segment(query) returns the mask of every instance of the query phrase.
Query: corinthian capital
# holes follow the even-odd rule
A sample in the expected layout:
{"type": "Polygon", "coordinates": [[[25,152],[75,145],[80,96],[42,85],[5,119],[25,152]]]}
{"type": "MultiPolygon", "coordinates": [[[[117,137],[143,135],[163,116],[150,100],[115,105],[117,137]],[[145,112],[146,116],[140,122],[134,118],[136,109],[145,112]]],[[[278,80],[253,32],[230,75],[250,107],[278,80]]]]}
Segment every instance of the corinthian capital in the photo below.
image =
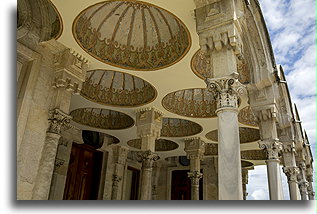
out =
{"type": "Polygon", "coordinates": [[[225,107],[238,108],[238,101],[239,95],[246,93],[246,87],[238,81],[238,73],[233,73],[232,75],[222,78],[207,78],[205,81],[207,85],[207,88],[212,94],[217,101],[217,109],[223,108],[225,107]]]}
{"type": "Polygon", "coordinates": [[[282,149],[282,143],[279,142],[278,139],[275,139],[271,140],[263,140],[259,142],[259,145],[261,149],[265,149],[267,152],[268,156],[268,160],[278,160],[279,158],[279,154],[282,149]]]}
{"type": "Polygon", "coordinates": [[[147,168],[151,168],[154,160],[155,161],[156,161],[160,159],[160,158],[157,154],[152,152],[153,151],[148,150],[146,151],[142,151],[137,153],[137,159],[138,161],[143,163],[143,167],[147,168]]]}
{"type": "Polygon", "coordinates": [[[299,174],[299,170],[298,167],[283,167],[283,171],[286,175],[288,179],[289,182],[297,182],[297,175],[299,174]]]}
{"type": "Polygon", "coordinates": [[[191,180],[193,185],[199,185],[199,179],[202,178],[203,174],[198,171],[190,171],[189,173],[188,171],[188,176],[191,180]]]}
{"type": "Polygon", "coordinates": [[[62,126],[63,127],[68,126],[72,117],[65,113],[59,109],[56,108],[56,109],[51,110],[49,113],[48,122],[49,120],[49,126],[47,132],[51,133],[60,134],[62,126]]]}

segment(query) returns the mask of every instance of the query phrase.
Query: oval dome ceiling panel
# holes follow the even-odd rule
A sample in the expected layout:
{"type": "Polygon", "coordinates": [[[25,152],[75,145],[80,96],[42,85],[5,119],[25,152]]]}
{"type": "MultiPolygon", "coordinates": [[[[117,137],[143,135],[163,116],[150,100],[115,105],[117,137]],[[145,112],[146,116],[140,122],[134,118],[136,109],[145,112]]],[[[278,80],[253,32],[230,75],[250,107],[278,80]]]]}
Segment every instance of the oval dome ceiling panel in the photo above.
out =
{"type": "Polygon", "coordinates": [[[193,89],[187,89],[181,90],[167,94],[162,100],[162,104],[165,109],[171,112],[182,116],[198,118],[207,118],[216,117],[216,101],[208,90],[204,88],[195,88],[193,89]]]}
{"type": "Polygon", "coordinates": [[[188,30],[182,21],[170,12],[152,4],[139,1],[121,0],[114,0],[112,1],[105,1],[91,6],[82,11],[76,18],[73,24],[73,34],[78,44],[88,53],[95,58],[105,63],[118,67],[134,70],[157,70],[171,65],[182,59],[189,49],[191,45],[191,38],[188,30]]]}
{"type": "MultiPolygon", "coordinates": [[[[179,147],[178,144],[172,141],[164,139],[158,139],[156,140],[155,141],[155,151],[171,151],[177,149],[179,147]]],[[[131,147],[132,147],[136,149],[141,149],[141,139],[132,139],[134,140],[130,140],[126,143],[131,147]]]]}
{"type": "MultiPolygon", "coordinates": [[[[260,133],[258,129],[242,127],[239,127],[239,131],[240,143],[247,143],[256,141],[260,140],[260,133]]],[[[218,140],[218,130],[215,130],[211,131],[206,134],[206,138],[213,141],[217,142],[218,140]]]]}
{"type": "Polygon", "coordinates": [[[134,120],[129,116],[123,113],[117,111],[105,109],[95,108],[81,108],[79,109],[74,110],[69,114],[73,117],[72,120],[80,124],[96,128],[103,129],[117,130],[118,129],[125,129],[130,127],[134,125],[134,120]]]}
{"type": "Polygon", "coordinates": [[[194,122],[187,120],[175,118],[163,118],[161,133],[161,136],[164,137],[185,137],[195,135],[200,133],[203,129],[200,125],[194,122]]]}
{"type": "Polygon", "coordinates": [[[91,101],[101,104],[122,107],[134,107],[144,105],[149,103],[153,101],[156,97],[157,93],[154,87],[150,84],[142,79],[132,75],[125,73],[107,70],[93,70],[87,72],[86,79],[82,86],[81,95],[91,101]]]}

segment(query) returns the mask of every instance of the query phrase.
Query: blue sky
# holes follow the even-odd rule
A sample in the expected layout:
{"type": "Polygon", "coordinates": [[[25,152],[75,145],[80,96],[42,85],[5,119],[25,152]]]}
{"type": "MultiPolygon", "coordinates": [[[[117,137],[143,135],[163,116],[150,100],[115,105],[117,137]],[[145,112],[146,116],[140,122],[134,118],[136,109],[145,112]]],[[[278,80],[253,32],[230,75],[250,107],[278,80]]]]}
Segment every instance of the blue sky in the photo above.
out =
{"type": "MultiPolygon", "coordinates": [[[[315,22],[316,18],[315,5],[315,0],[260,0],[262,10],[270,35],[275,57],[277,63],[283,66],[290,91],[292,100],[297,105],[302,123],[303,128],[306,130],[311,144],[314,156],[316,153],[316,88],[316,29],[315,22]]],[[[266,166],[259,166],[249,172],[248,200],[268,200],[269,197],[266,170],[266,166]]],[[[282,180],[285,199],[289,199],[286,175],[282,174],[282,180]]]]}

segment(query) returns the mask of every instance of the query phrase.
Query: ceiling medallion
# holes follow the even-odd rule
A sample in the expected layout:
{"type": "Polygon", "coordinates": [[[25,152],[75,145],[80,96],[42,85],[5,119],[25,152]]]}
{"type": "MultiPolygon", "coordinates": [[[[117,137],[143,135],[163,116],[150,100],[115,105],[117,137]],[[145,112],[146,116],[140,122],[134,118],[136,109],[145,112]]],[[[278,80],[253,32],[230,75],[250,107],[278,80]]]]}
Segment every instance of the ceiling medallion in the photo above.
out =
{"type": "Polygon", "coordinates": [[[93,70],[87,72],[86,76],[86,80],[83,84],[81,92],[82,96],[93,102],[105,105],[115,106],[122,107],[134,107],[144,105],[149,103],[153,101],[156,97],[157,93],[155,89],[152,85],[140,78],[126,73],[108,70],[93,70]]]}
{"type": "Polygon", "coordinates": [[[125,129],[130,127],[134,125],[134,120],[129,116],[123,113],[116,111],[104,109],[96,108],[82,108],[74,110],[69,114],[73,117],[72,120],[83,125],[94,127],[94,128],[105,129],[115,130],[120,129],[125,129]]]}
{"type": "Polygon", "coordinates": [[[211,94],[206,88],[196,88],[192,89],[186,89],[173,92],[168,94],[163,98],[162,103],[163,107],[167,110],[173,113],[183,116],[197,118],[207,118],[216,117],[216,101],[211,94]]]}
{"type": "Polygon", "coordinates": [[[194,122],[188,120],[173,118],[163,118],[161,134],[162,137],[185,137],[195,135],[200,133],[203,129],[200,125],[194,122]]]}
{"type": "MultiPolygon", "coordinates": [[[[191,68],[195,75],[204,80],[204,79],[209,78],[213,78],[212,65],[212,61],[207,58],[205,54],[199,49],[193,56],[191,60],[191,68]]],[[[246,64],[242,61],[238,61],[240,62],[237,65],[237,71],[239,75],[238,79],[241,83],[246,84],[250,83],[250,74],[246,64]]]]}
{"type": "Polygon", "coordinates": [[[250,160],[267,160],[267,153],[263,150],[247,150],[245,151],[241,151],[241,159],[250,160]]]}
{"type": "MultiPolygon", "coordinates": [[[[260,133],[258,129],[242,127],[239,127],[239,132],[240,142],[241,144],[246,143],[252,142],[260,140],[260,133]]],[[[218,140],[218,130],[215,130],[211,131],[206,134],[206,138],[213,141],[217,142],[218,140]]]]}
{"type": "MultiPolygon", "coordinates": [[[[157,139],[155,142],[155,151],[171,151],[177,149],[179,147],[178,144],[172,141],[164,139],[157,139]]],[[[132,139],[134,140],[130,140],[126,143],[131,147],[132,147],[136,149],[141,149],[141,139],[132,139]]]]}
{"type": "Polygon", "coordinates": [[[103,62],[117,67],[135,70],[155,70],[167,67],[181,60],[189,50],[191,45],[190,33],[182,21],[170,12],[164,9],[149,3],[139,1],[123,0],[113,0],[98,3],[87,8],[80,13],[73,22],[73,35],[78,44],[89,54],[95,58],[103,62]]]}
{"type": "Polygon", "coordinates": [[[238,121],[243,124],[246,125],[257,127],[259,127],[256,116],[255,116],[250,107],[251,106],[248,106],[244,108],[239,111],[238,117],[238,121]]]}

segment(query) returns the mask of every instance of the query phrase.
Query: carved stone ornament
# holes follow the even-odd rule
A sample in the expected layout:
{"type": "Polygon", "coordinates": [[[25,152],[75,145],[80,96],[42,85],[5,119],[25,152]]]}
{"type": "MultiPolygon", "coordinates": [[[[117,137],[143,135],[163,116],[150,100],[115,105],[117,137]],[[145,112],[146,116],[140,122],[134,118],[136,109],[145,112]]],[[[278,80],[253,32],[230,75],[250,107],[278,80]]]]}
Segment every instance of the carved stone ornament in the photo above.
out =
{"type": "Polygon", "coordinates": [[[308,194],[307,189],[309,185],[310,184],[306,181],[303,181],[298,183],[299,187],[301,193],[308,194]]]}
{"type": "Polygon", "coordinates": [[[118,186],[118,183],[122,180],[122,176],[116,175],[114,174],[112,177],[113,184],[111,185],[114,186],[118,186]]]}
{"type": "Polygon", "coordinates": [[[65,113],[59,109],[56,108],[56,109],[51,110],[49,113],[48,122],[49,120],[49,126],[47,132],[51,133],[60,134],[62,126],[63,127],[68,126],[72,117],[65,113]]]}
{"type": "Polygon", "coordinates": [[[295,143],[293,142],[283,142],[283,153],[294,153],[296,152],[295,147],[295,143]]]}
{"type": "Polygon", "coordinates": [[[279,142],[278,139],[274,139],[276,140],[265,140],[259,141],[259,145],[261,149],[265,149],[268,155],[268,160],[278,160],[279,158],[279,154],[282,150],[282,143],[279,142]]]}
{"type": "Polygon", "coordinates": [[[110,1],[105,1],[92,5],[81,12],[76,18],[73,24],[73,34],[78,44],[89,54],[102,62],[118,67],[134,70],[155,70],[167,67],[181,60],[189,50],[191,45],[191,39],[190,34],[184,23],[180,19],[170,12],[153,4],[134,0],[114,0],[110,1]]]}
{"type": "Polygon", "coordinates": [[[61,167],[63,164],[64,166],[65,160],[58,158],[56,158],[55,161],[55,168],[57,169],[61,167]]]}
{"type": "MultiPolygon", "coordinates": [[[[193,56],[191,60],[191,68],[195,75],[204,80],[204,79],[208,78],[212,78],[214,77],[212,69],[212,58],[212,52],[208,53],[209,55],[199,49],[193,56]]],[[[238,61],[237,66],[237,71],[239,74],[238,80],[243,84],[247,84],[250,83],[250,73],[247,64],[244,59],[240,61],[238,61]]]]}
{"type": "Polygon", "coordinates": [[[239,74],[235,73],[231,75],[231,76],[223,78],[207,78],[205,81],[207,85],[207,89],[211,92],[213,96],[217,101],[217,110],[224,108],[233,108],[237,109],[239,104],[238,101],[239,95],[246,93],[246,87],[239,82],[238,79],[238,75],[239,74]]]}
{"type": "Polygon", "coordinates": [[[283,167],[283,171],[286,175],[288,179],[288,182],[297,182],[297,175],[299,174],[299,170],[298,167],[283,167]]]}
{"type": "Polygon", "coordinates": [[[191,178],[198,178],[198,179],[202,178],[203,174],[198,171],[191,171],[189,172],[188,173],[188,177],[191,178]]]}
{"type": "Polygon", "coordinates": [[[152,168],[153,161],[156,161],[160,159],[160,158],[157,154],[152,152],[153,151],[148,150],[147,151],[143,151],[137,152],[137,160],[140,162],[142,162],[142,167],[145,168],[152,168]]]}

